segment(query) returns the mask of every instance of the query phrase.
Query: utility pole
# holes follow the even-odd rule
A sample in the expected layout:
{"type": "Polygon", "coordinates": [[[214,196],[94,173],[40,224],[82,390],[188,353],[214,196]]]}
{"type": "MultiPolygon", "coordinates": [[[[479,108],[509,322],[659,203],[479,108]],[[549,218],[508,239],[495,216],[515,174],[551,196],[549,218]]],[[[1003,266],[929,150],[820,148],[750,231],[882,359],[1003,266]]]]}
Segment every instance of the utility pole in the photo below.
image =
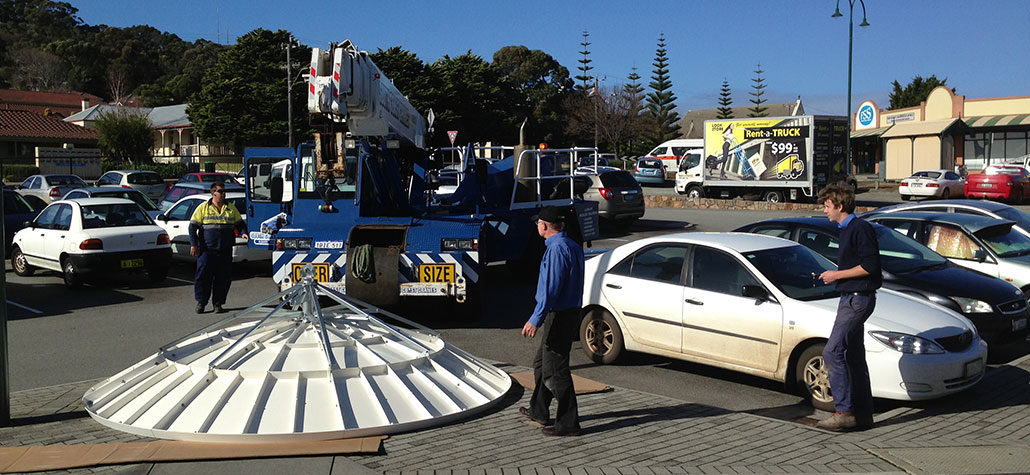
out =
{"type": "MultiPolygon", "coordinates": [[[[10,426],[11,422],[9,374],[9,353],[7,321],[6,272],[0,272],[0,427],[5,427],[10,426]]],[[[0,199],[0,236],[4,236],[4,222],[5,212],[3,208],[3,199],[0,199]]]]}
{"type": "Polygon", "coordinates": [[[286,50],[287,62],[286,60],[287,98],[288,121],[289,133],[289,148],[293,150],[294,144],[293,111],[292,104],[292,81],[291,60],[292,38],[292,34],[288,34],[288,40],[286,50]]]}

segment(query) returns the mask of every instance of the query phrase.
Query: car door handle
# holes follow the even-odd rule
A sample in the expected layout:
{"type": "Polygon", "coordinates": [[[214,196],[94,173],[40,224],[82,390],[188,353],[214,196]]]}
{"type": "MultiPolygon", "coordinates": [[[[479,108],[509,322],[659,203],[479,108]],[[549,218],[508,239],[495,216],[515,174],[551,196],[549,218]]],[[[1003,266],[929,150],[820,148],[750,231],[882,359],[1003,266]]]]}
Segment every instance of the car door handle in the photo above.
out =
{"type": "Polygon", "coordinates": [[[700,305],[698,306],[704,305],[703,301],[698,300],[694,299],[688,299],[690,298],[686,299],[685,298],[685,302],[693,305],[700,305]]]}
{"type": "Polygon", "coordinates": [[[172,227],[175,229],[177,229],[181,226],[177,225],[173,225],[172,227]]]}
{"type": "Polygon", "coordinates": [[[617,289],[622,289],[622,286],[615,284],[607,283],[609,284],[605,284],[605,286],[610,288],[617,289]]]}

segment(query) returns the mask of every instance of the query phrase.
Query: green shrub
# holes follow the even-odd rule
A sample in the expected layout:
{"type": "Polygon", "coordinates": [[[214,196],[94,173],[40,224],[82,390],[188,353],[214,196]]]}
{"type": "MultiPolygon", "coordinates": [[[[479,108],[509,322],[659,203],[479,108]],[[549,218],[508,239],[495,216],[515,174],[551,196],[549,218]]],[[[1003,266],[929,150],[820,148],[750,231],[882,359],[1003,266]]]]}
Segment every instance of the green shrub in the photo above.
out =
{"type": "Polygon", "coordinates": [[[123,162],[118,162],[106,160],[102,162],[102,169],[105,173],[112,170],[140,170],[155,171],[165,179],[177,179],[187,173],[187,168],[185,164],[181,163],[153,164],[134,164],[123,162]]]}
{"type": "Polygon", "coordinates": [[[3,181],[22,181],[29,176],[40,173],[39,168],[34,165],[22,164],[3,165],[3,181]]]}

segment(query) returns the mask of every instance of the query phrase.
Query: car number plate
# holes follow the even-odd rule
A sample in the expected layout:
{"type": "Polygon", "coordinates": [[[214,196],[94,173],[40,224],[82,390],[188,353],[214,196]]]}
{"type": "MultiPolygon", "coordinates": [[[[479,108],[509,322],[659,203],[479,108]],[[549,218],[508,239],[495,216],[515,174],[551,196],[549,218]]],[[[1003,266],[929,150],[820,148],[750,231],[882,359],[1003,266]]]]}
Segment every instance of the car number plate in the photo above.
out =
{"type": "Polygon", "coordinates": [[[1027,328],[1028,318],[1020,318],[1012,321],[1012,331],[1018,331],[1027,328]]]}
{"type": "Polygon", "coordinates": [[[980,187],[985,188],[994,188],[994,184],[988,183],[984,183],[980,185],[980,187]]]}
{"type": "Polygon", "coordinates": [[[984,365],[982,360],[978,358],[977,360],[970,361],[965,364],[965,376],[967,377],[974,376],[983,372],[984,365]]]}
{"type": "Polygon", "coordinates": [[[910,183],[909,187],[921,187],[924,185],[921,183],[910,183]]]}
{"type": "Polygon", "coordinates": [[[297,262],[292,264],[291,271],[291,277],[293,282],[299,282],[302,280],[301,271],[306,265],[312,265],[314,269],[314,281],[321,283],[327,283],[331,282],[332,270],[330,263],[315,263],[297,262]]]}
{"type": "Polygon", "coordinates": [[[419,265],[419,282],[426,283],[456,283],[456,265],[452,263],[445,263],[443,264],[435,263],[433,264],[423,264],[419,265]]]}
{"type": "Polygon", "coordinates": [[[131,259],[121,260],[120,265],[122,269],[139,268],[144,267],[144,261],[141,257],[136,259],[131,259]]]}

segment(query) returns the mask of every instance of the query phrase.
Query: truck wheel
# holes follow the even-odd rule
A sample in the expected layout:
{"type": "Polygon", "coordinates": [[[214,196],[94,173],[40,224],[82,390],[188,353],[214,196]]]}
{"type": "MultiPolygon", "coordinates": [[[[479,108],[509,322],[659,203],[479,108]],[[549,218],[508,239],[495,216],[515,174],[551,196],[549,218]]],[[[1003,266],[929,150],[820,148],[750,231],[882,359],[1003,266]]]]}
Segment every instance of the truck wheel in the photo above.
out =
{"type": "Polygon", "coordinates": [[[783,192],[776,190],[767,191],[764,195],[764,201],[771,203],[779,203],[783,201],[783,192]]]}
{"type": "Polygon", "coordinates": [[[809,398],[812,406],[818,409],[831,412],[835,410],[833,397],[831,392],[827,367],[822,355],[824,346],[821,342],[810,346],[802,352],[795,364],[794,372],[795,376],[795,387],[799,389],[801,393],[809,398]]]}
{"type": "Polygon", "coordinates": [[[704,198],[704,192],[702,188],[698,186],[691,186],[686,189],[686,196],[691,199],[698,198],[704,198]]]}

